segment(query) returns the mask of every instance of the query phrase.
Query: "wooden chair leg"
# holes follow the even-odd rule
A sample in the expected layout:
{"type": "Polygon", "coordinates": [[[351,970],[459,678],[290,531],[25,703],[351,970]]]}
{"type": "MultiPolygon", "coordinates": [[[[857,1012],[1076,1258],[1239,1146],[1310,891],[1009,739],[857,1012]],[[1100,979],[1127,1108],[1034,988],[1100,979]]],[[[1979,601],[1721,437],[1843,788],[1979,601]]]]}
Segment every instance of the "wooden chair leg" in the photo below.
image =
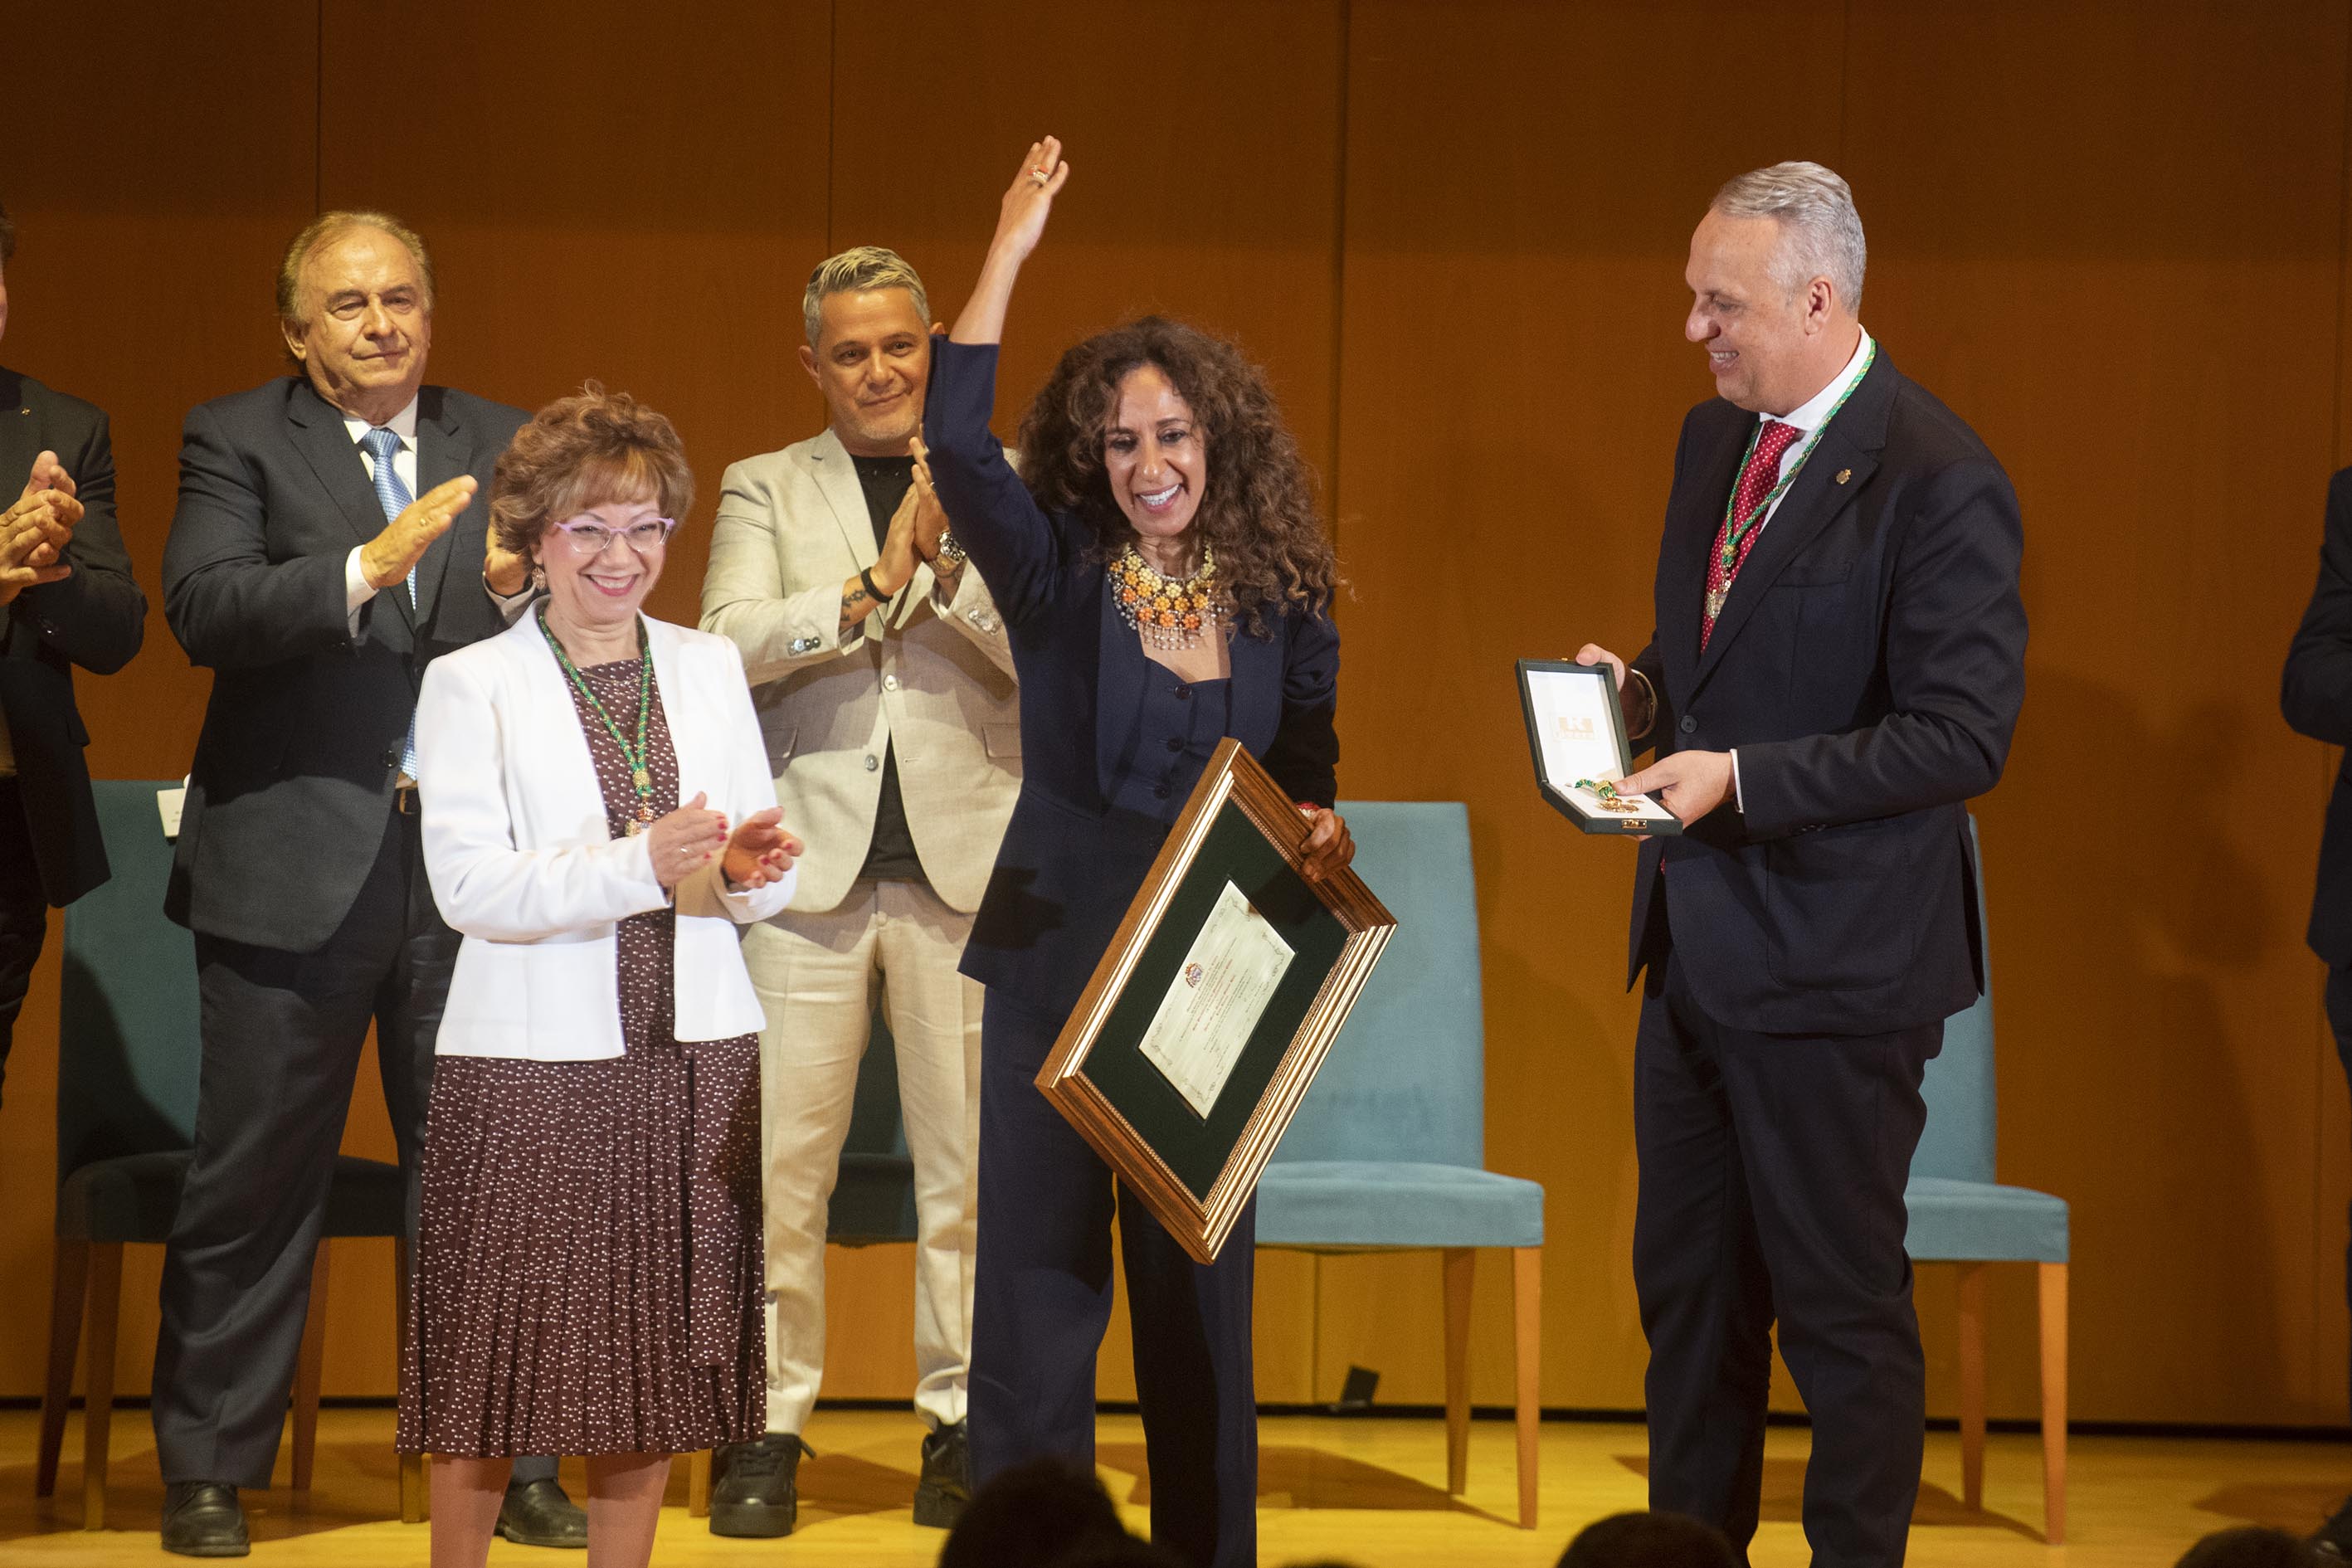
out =
{"type": "Polygon", "coordinates": [[[89,1243],[62,1237],[55,1241],[47,1365],[43,1396],[37,1458],[36,1497],[47,1498],[54,1493],[82,1325],[83,1310],[89,1276],[89,1243]]]}
{"type": "Polygon", "coordinates": [[[96,1531],[104,1528],[110,1415],[114,1384],[123,1243],[95,1243],[90,1246],[85,1366],[84,1495],[84,1530],[96,1531]]]}
{"type": "Polygon", "coordinates": [[[1985,1278],[1988,1265],[1982,1262],[1963,1262],[1958,1266],[1958,1425],[1960,1436],[1964,1505],[1973,1511],[1981,1508],[1986,1424],[1986,1372],[1985,1354],[1986,1312],[1985,1278]]]}
{"type": "Polygon", "coordinates": [[[1470,1330],[1476,1254],[1474,1248],[1445,1248],[1442,1251],[1444,1353],[1444,1396],[1447,1484],[1448,1495],[1460,1495],[1465,1490],[1469,1415],[1468,1368],[1470,1330]]]}
{"type": "Polygon", "coordinates": [[[398,1458],[401,1517],[403,1524],[426,1523],[428,1517],[429,1481],[426,1472],[427,1457],[418,1454],[402,1454],[398,1458]]]}
{"type": "Polygon", "coordinates": [[[311,1488],[327,1321],[327,1308],[330,1281],[331,1239],[322,1237],[315,1247],[307,1314],[299,1354],[292,1395],[291,1489],[298,1494],[308,1493],[311,1488]]]}
{"type": "Polygon", "coordinates": [[[2068,1264],[2045,1262],[2039,1265],[2040,1342],[2042,1363],[2042,1411],[2045,1508],[2045,1541],[2052,1546],[2063,1544],[2065,1535],[2068,1350],[2068,1264]]]}
{"type": "Polygon", "coordinates": [[[1516,1400],[1519,1522],[1522,1529],[1533,1531],[1538,1523],[1538,1429],[1540,1414],[1541,1293],[1541,1247],[1515,1247],[1513,1257],[1516,1400]]]}
{"type": "Polygon", "coordinates": [[[713,1476],[713,1452],[705,1448],[690,1454],[688,1476],[688,1513],[690,1518],[706,1518],[709,1515],[713,1476]]]}

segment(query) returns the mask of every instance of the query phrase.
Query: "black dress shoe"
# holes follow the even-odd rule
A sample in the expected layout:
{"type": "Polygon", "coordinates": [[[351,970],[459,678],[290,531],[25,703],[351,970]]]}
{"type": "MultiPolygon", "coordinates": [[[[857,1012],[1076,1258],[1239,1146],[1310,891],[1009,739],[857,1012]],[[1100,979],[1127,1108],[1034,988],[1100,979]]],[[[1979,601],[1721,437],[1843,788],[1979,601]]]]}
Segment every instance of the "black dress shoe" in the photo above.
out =
{"type": "Polygon", "coordinates": [[[795,1526],[797,1507],[796,1469],[803,1452],[814,1455],[795,1434],[767,1434],[753,1442],[723,1446],[714,1457],[715,1479],[710,1500],[709,1529],[714,1535],[739,1538],[775,1538],[790,1534],[795,1526]]]}
{"type": "Polygon", "coordinates": [[[920,1527],[952,1528],[971,1495],[969,1447],[964,1423],[938,1427],[924,1439],[921,1451],[921,1472],[913,1509],[913,1522],[920,1527]]]}
{"type": "Polygon", "coordinates": [[[247,1522],[235,1488],[220,1482],[174,1482],[166,1487],[161,1530],[163,1549],[174,1553],[196,1557],[242,1557],[250,1552],[247,1522]]]}
{"type": "Polygon", "coordinates": [[[496,1534],[517,1544],[554,1548],[584,1549],[589,1542],[585,1511],[572,1502],[555,1478],[543,1478],[507,1489],[496,1526],[496,1534]]]}

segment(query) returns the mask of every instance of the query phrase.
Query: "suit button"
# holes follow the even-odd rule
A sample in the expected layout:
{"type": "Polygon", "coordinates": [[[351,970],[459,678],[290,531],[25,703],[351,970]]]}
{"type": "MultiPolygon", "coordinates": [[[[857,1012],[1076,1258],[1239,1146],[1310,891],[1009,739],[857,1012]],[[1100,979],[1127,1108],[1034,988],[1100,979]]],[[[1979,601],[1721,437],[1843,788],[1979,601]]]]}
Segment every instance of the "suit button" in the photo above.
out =
{"type": "Polygon", "coordinates": [[[1163,800],[1169,798],[1171,793],[1171,787],[1166,782],[1155,786],[1153,793],[1156,798],[1163,800]]]}
{"type": "Polygon", "coordinates": [[[1192,694],[1188,687],[1179,685],[1174,689],[1174,696],[1181,700],[1188,700],[1192,694]]]}
{"type": "Polygon", "coordinates": [[[900,683],[895,675],[885,676],[882,685],[885,690],[895,692],[899,689],[900,683]]]}
{"type": "Polygon", "coordinates": [[[1681,717],[1678,722],[1678,728],[1683,734],[1689,734],[1695,732],[1697,727],[1697,723],[1694,716],[1686,714],[1681,717]]]}
{"type": "Polygon", "coordinates": [[[1182,741],[1179,738],[1171,737],[1165,742],[1167,751],[1173,752],[1181,752],[1182,748],[1182,741]]]}
{"type": "Polygon", "coordinates": [[[877,757],[870,753],[864,756],[864,765],[866,770],[869,772],[877,771],[880,764],[877,757]]]}
{"type": "Polygon", "coordinates": [[[400,750],[394,748],[388,748],[380,754],[380,762],[383,766],[390,767],[396,766],[402,761],[400,750]]]}

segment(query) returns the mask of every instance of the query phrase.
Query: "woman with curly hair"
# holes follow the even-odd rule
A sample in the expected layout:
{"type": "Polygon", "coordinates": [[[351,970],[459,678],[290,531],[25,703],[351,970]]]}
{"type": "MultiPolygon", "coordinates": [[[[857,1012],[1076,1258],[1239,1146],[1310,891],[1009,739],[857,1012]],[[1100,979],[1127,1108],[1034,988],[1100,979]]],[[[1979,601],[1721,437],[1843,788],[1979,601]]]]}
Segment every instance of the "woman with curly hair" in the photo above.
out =
{"type": "Polygon", "coordinates": [[[1019,476],[989,430],[998,343],[1014,281],[1070,172],[1052,138],[1034,145],[1005,197],[993,242],[970,301],[935,353],[916,483],[935,492],[1005,618],[1022,690],[1024,784],[962,963],[984,986],[976,1280],[968,1418],[975,1483],[1040,1455],[1092,1464],[1096,1354],[1111,1310],[1111,1223],[1118,1220],[1150,1471],[1153,1540],[1202,1568],[1255,1563],[1256,1439],[1251,1352],[1254,1208],[1244,1213],[1215,1265],[1197,1265],[1034,1089],[1033,1081],[1219,742],[1238,738],[1310,817],[1309,875],[1321,877],[1349,863],[1353,843],[1335,812],[1337,634],[1328,615],[1336,566],[1313,500],[1313,483],[1260,373],[1229,343],[1152,317],[1089,339],[1066,353],[1021,426],[1019,476]]]}
{"type": "Polygon", "coordinates": [[[415,715],[424,859],[442,917],[464,936],[437,1035],[397,1437],[401,1451],[434,1453],[432,1559],[436,1568],[483,1564],[515,1454],[587,1455],[589,1563],[646,1563],[673,1453],[755,1439],[765,1430],[760,1157],[759,1002],[740,957],[736,926],[774,915],[790,899],[800,843],[783,831],[740,656],[730,641],[641,615],[694,486],[677,435],[661,415],[592,384],[524,425],[497,464],[490,512],[496,543],[530,560],[548,592],[506,632],[434,661],[415,715]]]}

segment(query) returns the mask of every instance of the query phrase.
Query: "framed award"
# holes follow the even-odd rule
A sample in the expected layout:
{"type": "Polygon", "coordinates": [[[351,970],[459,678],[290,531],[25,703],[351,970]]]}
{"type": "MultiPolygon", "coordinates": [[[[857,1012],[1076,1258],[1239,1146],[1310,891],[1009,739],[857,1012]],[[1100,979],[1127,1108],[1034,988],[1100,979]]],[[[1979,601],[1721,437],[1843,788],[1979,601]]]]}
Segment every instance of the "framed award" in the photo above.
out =
{"type": "Polygon", "coordinates": [[[1517,667],[1527,731],[1538,786],[1543,797],[1583,831],[1591,834],[1672,836],[1682,833],[1681,824],[1667,808],[1646,795],[1622,795],[1613,787],[1631,772],[1631,751],[1612,671],[1607,664],[1587,666],[1566,661],[1521,659],[1517,667]]]}
{"type": "Polygon", "coordinates": [[[1235,740],[1221,742],[1036,1079],[1037,1086],[1198,1262],[1213,1262],[1390,937],[1396,921],[1351,868],[1316,883],[1302,875],[1309,824],[1268,774],[1235,740]]]}

